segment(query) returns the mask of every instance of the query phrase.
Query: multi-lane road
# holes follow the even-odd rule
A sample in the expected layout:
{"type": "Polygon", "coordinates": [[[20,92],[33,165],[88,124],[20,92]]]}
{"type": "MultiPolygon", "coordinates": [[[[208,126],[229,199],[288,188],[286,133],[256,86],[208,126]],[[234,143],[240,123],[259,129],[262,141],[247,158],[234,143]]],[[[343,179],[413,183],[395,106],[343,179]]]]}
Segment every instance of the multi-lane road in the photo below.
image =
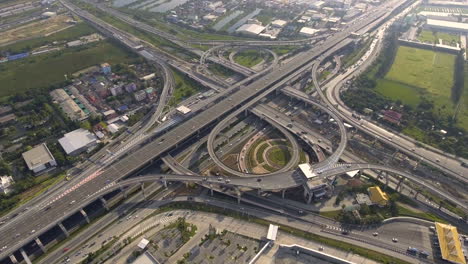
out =
{"type": "MultiPolygon", "coordinates": [[[[58,223],[73,213],[79,207],[70,205],[70,201],[80,201],[79,205],[83,206],[98,196],[116,187],[116,181],[137,172],[154,160],[162,157],[176,146],[195,135],[200,131],[229,114],[236,108],[242,105],[251,104],[258,101],[258,95],[264,93],[268,94],[282,86],[312,66],[315,59],[346,40],[351,33],[365,31],[387,18],[392,13],[390,12],[405,2],[393,0],[375,9],[363,18],[345,27],[342,31],[330,36],[319,46],[313,48],[300,57],[295,58],[286,64],[271,68],[269,73],[267,73],[242,89],[238,86],[225,92],[212,103],[188,120],[158,138],[152,139],[151,143],[135,146],[139,148],[131,153],[124,153],[121,158],[87,181],[82,183],[78,188],[61,198],[60,202],[50,203],[51,208],[46,211],[42,208],[28,211],[28,222],[24,217],[11,221],[6,228],[0,228],[1,241],[0,246],[9,245],[8,249],[0,254],[1,259],[58,223]],[[16,233],[20,234],[20,238],[15,237],[16,233]],[[33,234],[32,229],[38,231],[33,234]]],[[[282,189],[287,185],[288,178],[265,180],[238,178],[234,178],[225,184],[244,186],[263,189],[282,189]]],[[[165,180],[175,180],[199,182],[203,181],[220,184],[220,178],[210,177],[201,181],[200,176],[175,175],[160,175],[139,179],[133,179],[122,182],[123,185],[144,181],[165,180]]],[[[69,9],[90,21],[96,21],[95,17],[83,13],[71,4],[64,3],[69,9]]],[[[126,35],[102,22],[99,26],[121,36],[126,35]]],[[[141,54],[150,59],[160,58],[161,53],[148,53],[141,54]]],[[[292,174],[289,183],[296,186],[302,181],[292,174]]],[[[154,120],[158,118],[162,110],[157,109],[154,120]]],[[[170,65],[171,59],[165,58],[170,65]]],[[[223,177],[221,181],[226,181],[223,177]]]]}

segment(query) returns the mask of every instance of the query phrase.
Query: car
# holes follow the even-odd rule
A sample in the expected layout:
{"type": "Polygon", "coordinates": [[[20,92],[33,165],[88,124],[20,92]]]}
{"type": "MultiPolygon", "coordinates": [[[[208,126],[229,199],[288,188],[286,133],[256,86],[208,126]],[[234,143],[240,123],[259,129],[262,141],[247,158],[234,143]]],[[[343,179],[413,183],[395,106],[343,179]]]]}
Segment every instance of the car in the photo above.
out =
{"type": "Polygon", "coordinates": [[[320,246],[319,249],[319,251],[323,251],[324,250],[323,246],[320,246]]]}
{"type": "Polygon", "coordinates": [[[398,239],[396,238],[392,238],[392,242],[397,243],[398,241],[398,239]]]}
{"type": "Polygon", "coordinates": [[[47,210],[51,209],[51,206],[46,206],[48,207],[45,207],[44,211],[49,211],[47,210]]]}
{"type": "Polygon", "coordinates": [[[378,236],[378,232],[374,232],[372,235],[374,236],[378,236]]]}
{"type": "Polygon", "coordinates": [[[343,230],[341,233],[344,235],[348,235],[349,233],[349,231],[347,230],[343,230]]]}
{"type": "Polygon", "coordinates": [[[69,204],[69,205],[73,205],[76,201],[77,200],[72,200],[69,204]]]}
{"type": "Polygon", "coordinates": [[[71,248],[63,248],[64,249],[61,251],[66,252],[71,248]]]}
{"type": "Polygon", "coordinates": [[[33,234],[37,231],[34,229],[29,233],[33,234]]]}
{"type": "Polygon", "coordinates": [[[423,258],[427,258],[429,255],[429,253],[424,251],[421,251],[419,254],[420,257],[423,258]]]}
{"type": "Polygon", "coordinates": [[[19,237],[20,235],[18,232],[16,235],[15,233],[15,238],[19,237]]]}

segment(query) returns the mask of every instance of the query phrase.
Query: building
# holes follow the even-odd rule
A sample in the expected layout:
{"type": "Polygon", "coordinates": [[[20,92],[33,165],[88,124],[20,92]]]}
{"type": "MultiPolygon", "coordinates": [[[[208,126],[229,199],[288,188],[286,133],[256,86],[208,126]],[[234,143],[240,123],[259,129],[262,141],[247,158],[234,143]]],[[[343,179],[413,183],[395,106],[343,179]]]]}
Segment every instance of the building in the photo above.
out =
{"type": "Polygon", "coordinates": [[[456,32],[467,33],[468,31],[468,23],[464,23],[448,21],[432,19],[427,19],[426,26],[428,28],[432,30],[438,30],[443,31],[456,32]]]}
{"type": "Polygon", "coordinates": [[[0,126],[3,126],[12,122],[16,121],[16,115],[12,113],[13,114],[8,114],[0,117],[0,126]]]}
{"type": "Polygon", "coordinates": [[[101,72],[104,74],[110,74],[112,73],[110,64],[108,63],[102,63],[101,66],[101,72]]]}
{"type": "Polygon", "coordinates": [[[369,206],[373,204],[368,195],[366,194],[361,193],[357,193],[355,197],[356,201],[359,205],[365,204],[369,206]]]}
{"type": "Polygon", "coordinates": [[[111,91],[112,96],[116,96],[122,94],[123,92],[122,85],[116,84],[118,85],[113,85],[110,89],[110,93],[111,91]]]}
{"type": "Polygon", "coordinates": [[[87,119],[88,115],[85,111],[86,107],[80,107],[80,101],[76,98],[72,98],[69,93],[63,89],[57,89],[50,92],[52,98],[54,103],[58,104],[62,110],[67,116],[69,118],[74,121],[76,120],[81,121],[87,119]]]}
{"type": "Polygon", "coordinates": [[[118,115],[117,114],[115,110],[111,109],[112,110],[108,110],[104,112],[103,113],[104,118],[107,120],[114,118],[118,115]]]}
{"type": "Polygon", "coordinates": [[[14,182],[12,176],[0,176],[0,193],[7,194],[11,191],[11,187],[14,182]]]}
{"type": "Polygon", "coordinates": [[[126,92],[131,93],[135,92],[137,89],[137,88],[136,84],[132,82],[133,83],[130,83],[126,85],[125,84],[125,88],[126,92]]]}
{"type": "Polygon", "coordinates": [[[457,264],[466,264],[466,260],[463,252],[461,243],[459,235],[456,227],[447,224],[437,223],[436,221],[435,225],[437,236],[439,243],[441,254],[441,258],[449,262],[457,264]]]}
{"type": "Polygon", "coordinates": [[[117,133],[119,130],[118,124],[117,126],[115,123],[111,123],[113,124],[109,124],[107,127],[107,130],[112,134],[117,133]]]}
{"type": "Polygon", "coordinates": [[[155,91],[153,87],[150,87],[144,90],[148,99],[150,100],[154,99],[155,95],[156,95],[155,91]]]}
{"type": "Polygon", "coordinates": [[[262,25],[250,24],[244,24],[235,31],[242,34],[244,34],[253,36],[257,36],[258,35],[265,30],[265,27],[261,26],[262,25]]]}
{"type": "Polygon", "coordinates": [[[68,155],[77,155],[93,147],[97,144],[97,139],[95,135],[84,129],[81,128],[65,134],[64,137],[60,138],[59,141],[60,144],[64,150],[68,155]]]}
{"type": "Polygon", "coordinates": [[[402,114],[397,112],[393,110],[386,110],[384,111],[383,112],[384,117],[383,115],[384,120],[385,120],[391,123],[398,125],[400,124],[402,118],[402,114]]]}
{"type": "Polygon", "coordinates": [[[318,32],[319,32],[319,30],[308,27],[304,27],[300,30],[299,34],[303,36],[310,37],[314,35],[318,32]]]}
{"type": "Polygon", "coordinates": [[[151,80],[151,79],[155,78],[156,74],[155,73],[151,73],[151,74],[146,75],[140,78],[140,80],[145,81],[151,80]]]}
{"type": "Polygon", "coordinates": [[[55,167],[58,166],[53,156],[47,147],[45,143],[43,143],[22,154],[24,160],[29,170],[33,171],[36,174],[55,167]]]}
{"type": "Polygon", "coordinates": [[[284,20],[280,20],[279,19],[275,20],[271,22],[271,26],[275,28],[283,28],[287,23],[288,22],[284,20]]]}
{"type": "Polygon", "coordinates": [[[142,250],[146,249],[147,245],[149,244],[149,240],[144,238],[137,244],[139,245],[137,245],[140,250],[142,250]]]}
{"type": "Polygon", "coordinates": [[[183,105],[180,106],[176,108],[177,112],[183,114],[181,115],[185,115],[191,112],[191,109],[183,105]]]}
{"type": "Polygon", "coordinates": [[[267,240],[271,241],[275,241],[277,237],[278,227],[279,226],[270,224],[268,229],[267,236],[267,240]]]}
{"type": "Polygon", "coordinates": [[[382,207],[387,205],[389,200],[389,198],[387,194],[380,189],[380,187],[376,186],[374,187],[369,187],[368,190],[370,199],[374,205],[377,205],[382,207]]]}
{"type": "Polygon", "coordinates": [[[139,90],[141,91],[138,91],[134,93],[134,97],[137,102],[139,102],[145,99],[146,98],[146,94],[144,90],[139,90]]]}

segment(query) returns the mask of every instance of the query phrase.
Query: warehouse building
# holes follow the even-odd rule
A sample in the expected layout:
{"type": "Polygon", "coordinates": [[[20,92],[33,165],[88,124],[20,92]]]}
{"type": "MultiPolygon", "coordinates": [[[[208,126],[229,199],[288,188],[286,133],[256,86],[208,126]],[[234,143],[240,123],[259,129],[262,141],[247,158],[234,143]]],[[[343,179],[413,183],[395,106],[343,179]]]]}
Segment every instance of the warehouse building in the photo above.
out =
{"type": "Polygon", "coordinates": [[[244,34],[253,36],[257,36],[258,35],[265,30],[265,27],[255,24],[244,24],[235,31],[242,34],[244,34]]]}
{"type": "Polygon", "coordinates": [[[53,156],[47,147],[45,143],[43,143],[22,154],[24,160],[29,170],[33,171],[36,174],[43,172],[46,170],[51,169],[57,166],[57,164],[53,156]]]}
{"type": "Polygon", "coordinates": [[[60,144],[64,150],[68,155],[77,155],[85,151],[87,151],[96,145],[97,145],[97,139],[95,135],[84,129],[81,128],[65,134],[64,137],[60,138],[59,141],[60,144]]]}
{"type": "Polygon", "coordinates": [[[59,105],[62,110],[71,120],[75,120],[82,121],[88,117],[88,113],[85,112],[85,110],[88,111],[84,106],[85,105],[80,106],[81,102],[74,96],[70,96],[64,89],[57,89],[50,92],[51,97],[53,98],[53,102],[59,105]]]}
{"type": "Polygon", "coordinates": [[[319,30],[308,27],[304,27],[300,30],[299,34],[303,36],[310,37],[316,34],[319,30]]]}
{"type": "Polygon", "coordinates": [[[468,33],[468,23],[464,23],[448,21],[432,19],[427,19],[426,27],[431,30],[436,30],[452,32],[468,33]]]}
{"type": "Polygon", "coordinates": [[[460,264],[466,264],[466,260],[465,255],[462,248],[462,244],[456,227],[446,224],[435,222],[435,228],[440,247],[441,254],[441,258],[451,263],[460,264]]]}

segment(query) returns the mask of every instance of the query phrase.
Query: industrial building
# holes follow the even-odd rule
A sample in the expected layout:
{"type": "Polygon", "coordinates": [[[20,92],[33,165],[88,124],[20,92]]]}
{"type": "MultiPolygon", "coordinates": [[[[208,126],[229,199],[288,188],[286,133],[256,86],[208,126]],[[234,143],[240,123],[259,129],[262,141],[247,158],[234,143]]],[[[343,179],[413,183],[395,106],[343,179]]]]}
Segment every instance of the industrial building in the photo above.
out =
{"type": "Polygon", "coordinates": [[[7,194],[11,191],[11,187],[14,182],[12,176],[0,176],[0,193],[7,194]]]}
{"type": "Polygon", "coordinates": [[[278,20],[280,19],[276,20],[275,20],[271,22],[271,26],[276,28],[280,28],[284,27],[287,23],[287,21],[283,20],[278,20]]]}
{"type": "Polygon", "coordinates": [[[463,251],[462,246],[458,232],[456,227],[446,224],[436,222],[435,227],[440,248],[441,254],[441,258],[449,262],[457,264],[466,264],[466,259],[463,251]]]}
{"type": "Polygon", "coordinates": [[[242,34],[244,34],[253,36],[257,36],[258,35],[265,30],[265,27],[255,24],[244,24],[235,31],[242,34]]]}
{"type": "Polygon", "coordinates": [[[97,145],[97,139],[95,135],[84,129],[81,128],[68,133],[66,133],[63,137],[58,140],[60,144],[64,150],[68,155],[77,155],[83,152],[88,150],[97,145]]]}
{"type": "Polygon", "coordinates": [[[308,27],[304,27],[300,30],[299,34],[303,36],[310,37],[314,35],[318,32],[319,32],[319,30],[308,27]]]}
{"type": "Polygon", "coordinates": [[[30,170],[37,174],[46,170],[53,168],[57,166],[57,164],[53,156],[47,147],[45,143],[43,143],[22,154],[24,160],[29,170],[30,170]]]}
{"type": "Polygon", "coordinates": [[[377,205],[382,207],[387,205],[389,200],[388,194],[384,192],[377,186],[373,187],[369,187],[368,190],[369,195],[370,199],[374,205],[377,205]]]}
{"type": "Polygon", "coordinates": [[[427,19],[426,25],[426,29],[427,28],[431,30],[438,30],[442,31],[467,33],[468,31],[468,23],[464,23],[448,21],[432,19],[427,19]]]}

